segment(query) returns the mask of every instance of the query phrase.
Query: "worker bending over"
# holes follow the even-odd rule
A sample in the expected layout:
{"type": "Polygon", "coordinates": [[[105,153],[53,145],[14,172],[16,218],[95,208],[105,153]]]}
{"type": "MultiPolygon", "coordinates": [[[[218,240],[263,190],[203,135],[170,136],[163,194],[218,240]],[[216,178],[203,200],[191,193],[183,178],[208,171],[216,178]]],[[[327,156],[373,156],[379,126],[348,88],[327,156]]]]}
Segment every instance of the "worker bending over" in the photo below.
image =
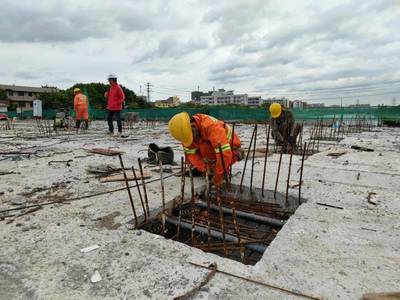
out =
{"type": "Polygon", "coordinates": [[[301,125],[299,124],[295,127],[295,121],[294,116],[292,112],[286,109],[278,103],[272,103],[269,108],[271,115],[270,124],[272,137],[274,138],[276,145],[281,146],[283,152],[294,149],[296,145],[296,139],[301,130],[301,125]]]}
{"type": "Polygon", "coordinates": [[[240,147],[240,140],[236,133],[232,136],[232,128],[223,122],[204,114],[196,114],[191,117],[185,111],[172,117],[168,125],[171,135],[176,139],[182,142],[185,155],[190,164],[199,171],[203,173],[207,171],[214,176],[214,184],[218,186],[222,184],[224,177],[224,171],[228,172],[232,164],[242,159],[243,155],[243,151],[240,147]],[[220,149],[223,153],[221,158],[220,149]],[[224,165],[222,164],[222,157],[223,157],[224,165]]]}
{"type": "Polygon", "coordinates": [[[74,109],[76,117],[76,130],[78,131],[80,127],[81,121],[83,119],[85,123],[85,129],[88,129],[88,98],[83,94],[79,88],[74,88],[74,109]]]}

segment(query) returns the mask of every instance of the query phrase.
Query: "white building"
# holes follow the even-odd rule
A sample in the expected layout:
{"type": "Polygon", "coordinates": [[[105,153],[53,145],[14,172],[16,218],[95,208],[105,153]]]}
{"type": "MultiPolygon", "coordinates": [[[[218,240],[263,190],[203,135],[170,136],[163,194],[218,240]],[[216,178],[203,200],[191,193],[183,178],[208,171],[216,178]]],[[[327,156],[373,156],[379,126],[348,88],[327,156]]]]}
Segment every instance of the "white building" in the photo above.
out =
{"type": "Polygon", "coordinates": [[[205,105],[224,105],[229,104],[248,105],[248,95],[246,94],[234,94],[234,90],[228,91],[227,91],[223,89],[218,89],[217,91],[213,91],[210,95],[204,95],[200,97],[200,104],[205,105]]]}
{"type": "Polygon", "coordinates": [[[248,106],[253,107],[259,107],[262,103],[262,101],[261,96],[252,96],[248,97],[248,106]]]}
{"type": "Polygon", "coordinates": [[[269,105],[273,103],[278,103],[284,106],[285,107],[289,108],[290,107],[290,103],[289,99],[285,98],[286,97],[281,98],[277,98],[273,97],[273,98],[262,99],[262,104],[269,104],[269,105]]]}
{"type": "Polygon", "coordinates": [[[299,100],[294,100],[293,103],[293,108],[296,109],[303,109],[305,105],[305,103],[303,101],[299,100]]]}

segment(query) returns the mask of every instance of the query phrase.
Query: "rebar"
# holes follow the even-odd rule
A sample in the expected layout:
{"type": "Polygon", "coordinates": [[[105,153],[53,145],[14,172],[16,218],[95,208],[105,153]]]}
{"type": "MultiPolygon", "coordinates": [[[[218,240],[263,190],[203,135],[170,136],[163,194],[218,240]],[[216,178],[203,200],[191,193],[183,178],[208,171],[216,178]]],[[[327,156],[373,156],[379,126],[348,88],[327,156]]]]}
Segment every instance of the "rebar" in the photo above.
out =
{"type": "Polygon", "coordinates": [[[251,150],[252,145],[255,132],[256,128],[257,127],[255,127],[252,134],[249,147],[246,156],[244,166],[241,179],[239,190],[241,194],[242,192],[242,187],[244,178],[247,165],[247,161],[248,161],[249,154],[251,150]]]}
{"type": "MultiPolygon", "coordinates": [[[[234,144],[235,126],[235,122],[233,122],[232,127],[232,134],[230,144],[231,149],[232,153],[232,158],[233,156],[234,144]]],[[[229,183],[231,183],[232,175],[232,165],[229,170],[229,183]]]]}
{"type": "Polygon", "coordinates": [[[250,185],[250,193],[253,194],[253,190],[252,188],[253,182],[254,168],[255,154],[256,150],[257,134],[257,124],[255,124],[255,131],[254,138],[253,151],[252,164],[251,168],[250,185]]]}
{"type": "MultiPolygon", "coordinates": [[[[223,176],[225,180],[228,190],[229,192],[230,190],[230,182],[228,178],[227,169],[225,163],[225,161],[222,149],[221,144],[218,144],[218,146],[221,162],[223,169],[223,176]]],[[[233,153],[231,149],[232,155],[233,157],[233,153]]]]}
{"type": "Polygon", "coordinates": [[[149,213],[149,211],[146,211],[145,205],[143,199],[140,187],[138,181],[136,173],[134,166],[132,166],[132,172],[134,177],[135,183],[137,187],[138,192],[142,207],[144,213],[144,217],[145,221],[145,223],[150,216],[149,213]]]}
{"type": "Polygon", "coordinates": [[[267,160],[269,148],[269,142],[270,130],[270,126],[267,125],[267,123],[265,124],[266,128],[266,146],[264,160],[263,176],[262,183],[262,197],[264,197],[264,192],[265,182],[266,172],[267,160]]]}
{"type": "Polygon", "coordinates": [[[207,227],[208,237],[207,242],[209,247],[210,246],[211,238],[211,230],[210,225],[211,227],[210,214],[210,200],[211,202],[210,195],[211,193],[210,188],[210,184],[208,170],[207,168],[205,175],[206,177],[206,187],[207,211],[207,227]]]}
{"type": "Polygon", "coordinates": [[[286,193],[285,204],[287,208],[289,205],[288,197],[289,195],[289,189],[290,179],[292,163],[293,151],[291,151],[290,155],[289,164],[287,180],[286,193]]]}
{"type": "Polygon", "coordinates": [[[142,159],[138,158],[139,172],[140,170],[142,184],[143,188],[145,204],[146,204],[146,209],[149,213],[150,212],[149,207],[148,198],[147,194],[146,183],[144,179],[144,174],[142,165],[141,160],[142,159]]]}
{"type": "Polygon", "coordinates": [[[224,253],[225,257],[227,255],[227,251],[225,243],[226,236],[225,235],[224,219],[222,207],[220,195],[220,189],[221,188],[217,187],[217,202],[219,209],[219,214],[221,231],[222,231],[224,253]]]}
{"type": "Polygon", "coordinates": [[[178,221],[177,230],[176,239],[179,240],[180,230],[180,225],[182,210],[182,204],[184,200],[185,186],[185,178],[186,166],[183,155],[181,158],[181,197],[179,203],[179,210],[178,221]]]}
{"type": "Polygon", "coordinates": [[[277,174],[276,179],[274,194],[274,198],[276,201],[276,197],[278,185],[279,178],[281,165],[283,152],[281,149],[280,156],[278,166],[277,174]]]}
{"type": "Polygon", "coordinates": [[[127,175],[125,171],[125,169],[122,158],[121,154],[118,155],[124,178],[130,202],[134,217],[135,221],[135,228],[139,227],[138,226],[138,222],[136,212],[134,205],[132,196],[128,181],[127,175]]]}
{"type": "Polygon", "coordinates": [[[195,197],[194,186],[192,168],[190,164],[189,169],[190,174],[191,192],[191,218],[192,222],[191,239],[191,244],[195,243],[194,242],[194,236],[195,230],[194,232],[195,220],[195,197]]]}
{"type": "MultiPolygon", "coordinates": [[[[301,201],[301,192],[302,182],[303,172],[305,156],[305,151],[306,150],[303,150],[301,165],[300,171],[299,188],[298,204],[300,207],[301,201]]],[[[305,142],[304,145],[304,149],[307,147],[307,142],[305,142]]]]}
{"type": "Polygon", "coordinates": [[[162,233],[164,236],[166,232],[165,229],[165,224],[166,218],[165,211],[166,213],[165,198],[165,191],[163,175],[163,167],[162,162],[163,161],[159,160],[160,172],[161,193],[162,203],[162,233]]]}

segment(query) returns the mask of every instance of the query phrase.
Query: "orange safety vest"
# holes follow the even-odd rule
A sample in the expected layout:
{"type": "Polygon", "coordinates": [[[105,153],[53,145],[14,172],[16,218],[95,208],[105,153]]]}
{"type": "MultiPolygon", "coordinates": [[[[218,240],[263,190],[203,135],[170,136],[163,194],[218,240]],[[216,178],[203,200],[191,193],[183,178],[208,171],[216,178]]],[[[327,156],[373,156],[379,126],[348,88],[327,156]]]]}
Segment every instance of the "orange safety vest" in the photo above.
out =
{"type": "Polygon", "coordinates": [[[193,140],[192,144],[188,147],[184,147],[184,152],[189,163],[202,172],[205,172],[208,167],[209,169],[214,161],[215,163],[215,183],[221,183],[223,179],[224,169],[222,164],[222,160],[220,152],[220,146],[221,148],[226,170],[228,172],[232,164],[236,162],[237,158],[233,155],[232,146],[234,150],[240,147],[240,139],[235,132],[232,140],[232,128],[223,122],[204,114],[195,114],[193,117],[196,126],[199,131],[200,137],[193,140]]]}
{"type": "Polygon", "coordinates": [[[87,97],[83,94],[81,93],[79,93],[75,95],[74,100],[74,108],[76,111],[79,107],[79,109],[83,109],[88,107],[88,101],[87,97]]]}

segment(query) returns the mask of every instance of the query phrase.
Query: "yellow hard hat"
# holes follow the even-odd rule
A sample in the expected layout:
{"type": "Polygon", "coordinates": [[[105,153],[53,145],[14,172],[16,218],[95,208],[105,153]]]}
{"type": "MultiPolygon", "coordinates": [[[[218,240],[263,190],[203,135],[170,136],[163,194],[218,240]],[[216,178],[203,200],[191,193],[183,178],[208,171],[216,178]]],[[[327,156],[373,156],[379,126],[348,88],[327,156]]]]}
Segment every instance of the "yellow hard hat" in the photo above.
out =
{"type": "Polygon", "coordinates": [[[73,92],[75,93],[80,92],[82,91],[78,88],[74,88],[73,92]]]}
{"type": "Polygon", "coordinates": [[[271,114],[272,118],[277,118],[281,115],[282,109],[281,105],[278,103],[272,103],[269,108],[269,110],[271,114]]]}
{"type": "Polygon", "coordinates": [[[187,112],[183,112],[175,115],[171,118],[168,124],[168,127],[171,135],[176,139],[183,143],[184,146],[187,147],[191,145],[193,141],[193,135],[191,126],[190,121],[190,117],[188,113],[187,112]]]}

